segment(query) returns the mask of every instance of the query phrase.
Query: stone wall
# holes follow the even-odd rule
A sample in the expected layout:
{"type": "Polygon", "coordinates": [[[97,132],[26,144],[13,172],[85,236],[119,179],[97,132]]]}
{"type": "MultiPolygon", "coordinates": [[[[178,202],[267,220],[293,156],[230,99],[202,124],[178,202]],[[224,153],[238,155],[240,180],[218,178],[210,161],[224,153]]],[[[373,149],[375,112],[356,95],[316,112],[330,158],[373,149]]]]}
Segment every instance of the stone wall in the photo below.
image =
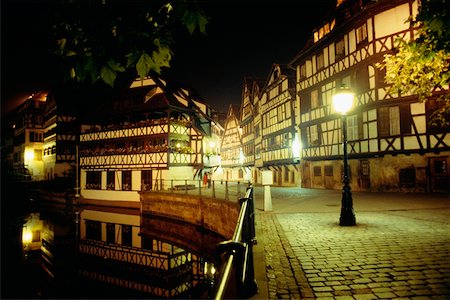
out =
{"type": "Polygon", "coordinates": [[[224,200],[188,195],[151,192],[140,192],[141,204],[141,213],[155,215],[172,219],[181,220],[188,223],[200,226],[217,233],[227,239],[231,239],[236,226],[240,208],[239,203],[224,200]]]}

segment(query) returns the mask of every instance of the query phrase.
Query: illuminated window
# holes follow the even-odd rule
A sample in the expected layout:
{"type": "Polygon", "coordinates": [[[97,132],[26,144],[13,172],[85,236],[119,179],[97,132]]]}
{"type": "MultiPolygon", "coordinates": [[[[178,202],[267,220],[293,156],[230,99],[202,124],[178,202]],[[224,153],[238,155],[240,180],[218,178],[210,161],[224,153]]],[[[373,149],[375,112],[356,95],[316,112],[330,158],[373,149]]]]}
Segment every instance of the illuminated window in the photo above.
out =
{"type": "Polygon", "coordinates": [[[350,141],[359,139],[359,134],[358,129],[359,125],[358,124],[358,120],[357,115],[347,116],[347,132],[348,140],[350,141]]]}

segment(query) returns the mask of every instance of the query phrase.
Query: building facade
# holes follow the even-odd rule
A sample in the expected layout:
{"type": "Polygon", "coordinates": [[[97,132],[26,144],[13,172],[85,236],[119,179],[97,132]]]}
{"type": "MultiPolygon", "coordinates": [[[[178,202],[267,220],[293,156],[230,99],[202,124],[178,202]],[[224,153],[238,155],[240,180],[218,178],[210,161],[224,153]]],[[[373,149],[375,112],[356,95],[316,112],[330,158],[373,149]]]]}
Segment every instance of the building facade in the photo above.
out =
{"type": "Polygon", "coordinates": [[[43,147],[44,135],[44,127],[43,114],[47,93],[43,92],[31,96],[17,108],[12,113],[12,126],[13,133],[12,162],[12,166],[14,174],[23,174],[22,178],[29,180],[42,180],[44,176],[43,147]]]}
{"type": "Polygon", "coordinates": [[[44,120],[44,142],[43,149],[44,175],[46,180],[50,180],[56,177],[74,177],[76,158],[76,146],[78,141],[79,125],[77,121],[76,113],[69,108],[70,102],[66,99],[61,99],[66,96],[53,91],[48,94],[43,114],[44,120]]]}
{"type": "Polygon", "coordinates": [[[81,196],[86,199],[134,202],[138,203],[140,199],[139,191],[169,189],[172,185],[200,179],[204,164],[203,136],[211,137],[211,112],[207,105],[191,97],[186,89],[172,87],[162,79],[149,77],[142,81],[138,80],[132,83],[128,91],[113,102],[109,111],[105,111],[103,115],[95,113],[97,117],[89,122],[84,120],[81,126],[79,152],[80,180],[81,196]]]}
{"type": "Polygon", "coordinates": [[[222,179],[228,181],[240,181],[244,180],[244,170],[243,166],[244,162],[244,157],[242,145],[242,129],[240,126],[240,121],[236,113],[240,109],[234,105],[230,105],[228,110],[226,119],[224,125],[224,131],[221,143],[221,165],[223,169],[223,175],[222,179]]]}
{"type": "Polygon", "coordinates": [[[301,159],[302,187],[339,189],[342,185],[342,128],[340,116],[332,109],[332,97],[337,87],[343,84],[350,87],[355,94],[355,103],[353,108],[348,114],[348,150],[351,187],[355,190],[390,191],[427,191],[436,192],[449,190],[449,177],[450,133],[448,128],[438,128],[430,125],[430,113],[435,105],[435,97],[419,103],[415,95],[402,95],[390,93],[389,88],[384,80],[385,71],[378,68],[377,63],[382,61],[384,54],[393,52],[395,40],[399,38],[406,39],[414,39],[416,31],[407,20],[414,17],[418,10],[418,2],[410,0],[380,1],[338,1],[334,14],[315,30],[308,43],[289,64],[296,70],[297,111],[302,144],[301,159]]]}
{"type": "Polygon", "coordinates": [[[277,64],[273,64],[266,82],[262,91],[263,93],[260,101],[261,131],[261,150],[260,150],[263,167],[272,171],[274,184],[280,186],[295,186],[299,184],[298,167],[299,160],[298,145],[298,135],[295,124],[295,73],[285,65],[277,64]]]}

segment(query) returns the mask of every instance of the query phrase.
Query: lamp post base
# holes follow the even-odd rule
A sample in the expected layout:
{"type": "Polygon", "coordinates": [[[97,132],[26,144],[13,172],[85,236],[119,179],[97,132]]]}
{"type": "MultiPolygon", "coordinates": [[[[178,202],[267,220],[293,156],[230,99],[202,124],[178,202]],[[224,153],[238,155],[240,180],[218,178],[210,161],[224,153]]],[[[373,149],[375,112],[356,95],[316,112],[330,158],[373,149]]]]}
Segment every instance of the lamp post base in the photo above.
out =
{"type": "Polygon", "coordinates": [[[353,203],[351,191],[349,187],[345,187],[343,188],[342,201],[342,205],[339,225],[342,226],[352,226],[356,225],[356,221],[353,209],[353,203]]]}

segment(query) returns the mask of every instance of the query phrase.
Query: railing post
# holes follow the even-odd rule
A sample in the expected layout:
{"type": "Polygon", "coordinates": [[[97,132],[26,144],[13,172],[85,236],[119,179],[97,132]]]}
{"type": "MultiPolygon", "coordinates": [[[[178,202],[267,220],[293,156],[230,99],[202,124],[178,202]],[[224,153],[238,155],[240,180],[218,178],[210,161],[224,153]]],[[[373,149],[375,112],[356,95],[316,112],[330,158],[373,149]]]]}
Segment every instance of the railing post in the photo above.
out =
{"type": "Polygon", "coordinates": [[[216,181],[212,180],[212,198],[213,198],[217,197],[215,195],[215,182],[216,181]]]}
{"type": "Polygon", "coordinates": [[[185,180],[185,189],[184,187],[185,191],[185,194],[187,194],[187,180],[185,180]]]}
{"type": "Polygon", "coordinates": [[[202,192],[201,183],[202,183],[200,179],[199,182],[199,195],[200,197],[202,195],[201,190],[202,192]]]}
{"type": "Polygon", "coordinates": [[[173,179],[171,179],[171,193],[174,193],[174,190],[173,179]]]}

